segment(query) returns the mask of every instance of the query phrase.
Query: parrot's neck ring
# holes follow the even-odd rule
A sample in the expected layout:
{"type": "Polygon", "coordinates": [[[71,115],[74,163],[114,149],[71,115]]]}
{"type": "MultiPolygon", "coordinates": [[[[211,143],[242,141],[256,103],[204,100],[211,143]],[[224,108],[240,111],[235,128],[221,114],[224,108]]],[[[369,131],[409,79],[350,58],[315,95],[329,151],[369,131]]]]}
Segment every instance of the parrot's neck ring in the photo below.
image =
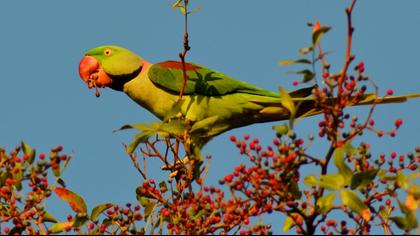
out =
{"type": "Polygon", "coordinates": [[[109,87],[112,89],[119,91],[123,91],[124,84],[132,80],[138,76],[142,70],[143,66],[140,66],[138,69],[133,72],[128,74],[118,75],[109,75],[112,79],[112,83],[109,87]]]}

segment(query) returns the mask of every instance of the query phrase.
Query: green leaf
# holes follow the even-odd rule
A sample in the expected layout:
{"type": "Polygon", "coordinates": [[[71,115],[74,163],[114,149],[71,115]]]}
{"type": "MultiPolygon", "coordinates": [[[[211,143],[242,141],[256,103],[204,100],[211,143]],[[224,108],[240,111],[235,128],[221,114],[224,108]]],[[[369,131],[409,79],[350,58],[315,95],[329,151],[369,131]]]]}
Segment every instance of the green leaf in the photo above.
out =
{"type": "Polygon", "coordinates": [[[399,228],[403,230],[410,230],[409,224],[406,218],[402,217],[389,217],[390,220],[394,222],[397,226],[399,228]]]}
{"type": "Polygon", "coordinates": [[[313,63],[309,60],[305,59],[301,58],[303,59],[291,60],[285,60],[279,61],[279,65],[284,66],[286,66],[296,64],[311,64],[313,63]]]}
{"type": "Polygon", "coordinates": [[[330,210],[333,206],[336,195],[335,191],[331,193],[318,199],[317,204],[316,202],[317,208],[317,212],[319,212],[324,215],[326,215],[330,210]]]}
{"type": "Polygon", "coordinates": [[[350,185],[350,184],[352,180],[353,173],[349,167],[346,164],[344,160],[344,151],[342,147],[336,149],[333,156],[334,160],[334,163],[337,168],[339,173],[344,179],[345,185],[350,185]]]}
{"type": "Polygon", "coordinates": [[[303,81],[303,83],[306,83],[310,81],[315,78],[315,74],[310,70],[306,69],[303,70],[295,72],[297,73],[295,74],[299,74],[304,76],[303,81]]]}
{"type": "Polygon", "coordinates": [[[20,163],[15,164],[18,166],[20,166],[15,169],[16,170],[17,168],[17,172],[13,171],[12,176],[12,177],[15,181],[14,185],[15,187],[18,191],[22,190],[22,180],[24,176],[23,175],[23,171],[20,163]]]}
{"type": "Polygon", "coordinates": [[[289,131],[289,126],[285,124],[281,125],[276,125],[271,127],[275,130],[276,134],[281,135],[286,135],[289,131]]]}
{"type": "Polygon", "coordinates": [[[73,222],[73,227],[79,227],[85,224],[89,219],[87,216],[88,215],[81,216],[77,216],[76,214],[76,217],[74,221],[73,222]]]}
{"type": "Polygon", "coordinates": [[[108,209],[114,205],[110,203],[106,203],[104,204],[98,205],[92,209],[91,215],[90,216],[90,220],[92,221],[96,221],[102,212],[106,211],[108,209]]]}
{"type": "Polygon", "coordinates": [[[21,146],[23,153],[28,155],[32,149],[31,148],[30,146],[22,141],[21,144],[21,146]]]}
{"type": "MultiPolygon", "coordinates": [[[[405,204],[397,199],[397,201],[399,205],[401,211],[405,216],[406,227],[405,230],[410,230],[415,228],[419,225],[418,224],[415,213],[417,211],[413,211],[408,208],[405,204]]],[[[392,218],[391,216],[390,220],[392,218]]]]}
{"type": "Polygon", "coordinates": [[[343,148],[344,153],[348,154],[349,155],[354,155],[358,153],[358,152],[357,148],[353,147],[351,143],[350,142],[346,142],[342,148],[343,148]]]}
{"type": "Polygon", "coordinates": [[[341,188],[345,185],[344,180],[344,178],[339,174],[330,174],[328,175],[321,175],[320,180],[317,179],[314,175],[310,175],[308,176],[304,179],[304,183],[310,186],[317,186],[325,188],[331,190],[337,190],[341,188]]]}
{"type": "Polygon", "coordinates": [[[317,186],[318,182],[318,180],[317,180],[315,175],[309,175],[307,176],[306,176],[304,180],[304,184],[305,184],[309,186],[317,186]]]}
{"type": "Polygon", "coordinates": [[[158,185],[161,189],[162,188],[168,189],[167,185],[165,181],[161,181],[161,183],[160,181],[158,185]]]}
{"type": "Polygon", "coordinates": [[[58,168],[52,168],[52,171],[55,177],[60,177],[61,176],[61,172],[60,167],[59,165],[58,168]]]}
{"type": "Polygon", "coordinates": [[[323,187],[327,189],[333,190],[337,190],[345,186],[346,185],[345,180],[342,175],[338,174],[329,174],[327,175],[321,175],[320,177],[319,186],[323,187]]]}
{"type": "Polygon", "coordinates": [[[136,135],[133,140],[130,144],[127,149],[127,152],[131,155],[140,143],[144,143],[147,142],[149,137],[153,135],[152,133],[148,131],[144,131],[136,135]]]}
{"type": "Polygon", "coordinates": [[[408,187],[408,180],[407,176],[403,173],[402,174],[401,172],[397,174],[396,183],[400,188],[401,186],[401,188],[406,190],[408,187]]]}
{"type": "Polygon", "coordinates": [[[371,215],[370,211],[368,207],[357,195],[354,191],[344,189],[344,190],[339,191],[341,192],[342,203],[346,206],[347,206],[354,211],[360,215],[367,221],[369,221],[371,217],[371,215]]]}
{"type": "Polygon", "coordinates": [[[73,222],[58,222],[60,223],[56,223],[51,226],[48,230],[49,233],[53,234],[57,234],[63,232],[67,227],[71,227],[73,226],[73,222]]]}
{"type": "Polygon", "coordinates": [[[11,178],[12,178],[12,174],[9,172],[3,171],[5,172],[1,171],[0,174],[0,186],[4,186],[6,181],[6,179],[11,178]]]}
{"type": "Polygon", "coordinates": [[[196,7],[193,9],[187,12],[189,13],[186,14],[191,14],[201,11],[203,8],[203,6],[200,6],[196,7]]]}
{"type": "Polygon", "coordinates": [[[87,211],[87,207],[83,199],[77,194],[65,188],[60,187],[56,187],[54,190],[58,197],[64,201],[68,203],[73,210],[78,213],[86,213],[87,211]]]}
{"type": "Polygon", "coordinates": [[[379,213],[380,216],[386,221],[389,219],[391,211],[385,208],[380,208],[379,213]]]}
{"type": "MultiPolygon", "coordinates": [[[[285,220],[284,224],[283,225],[283,232],[287,232],[292,228],[295,226],[295,222],[289,215],[285,220]]],[[[291,213],[291,215],[295,216],[299,216],[298,215],[297,213],[291,213]]]]}
{"type": "Polygon", "coordinates": [[[308,48],[303,48],[298,50],[298,53],[304,55],[305,55],[313,51],[313,47],[306,47],[308,48]]]}
{"type": "Polygon", "coordinates": [[[56,223],[58,222],[55,217],[51,214],[45,211],[44,212],[42,216],[42,222],[49,222],[56,223]]]}
{"type": "Polygon", "coordinates": [[[368,170],[358,173],[356,173],[351,179],[351,189],[361,189],[365,187],[372,182],[375,178],[378,172],[378,170],[368,170]]]}
{"type": "Polygon", "coordinates": [[[145,197],[143,197],[139,195],[136,195],[137,199],[139,202],[144,208],[144,217],[147,218],[152,214],[154,209],[157,204],[157,203],[145,197]]]}
{"type": "Polygon", "coordinates": [[[328,32],[331,28],[332,27],[325,26],[321,26],[321,27],[314,32],[313,31],[312,38],[312,42],[314,46],[318,44],[323,35],[328,32]]]}
{"type": "Polygon", "coordinates": [[[35,149],[33,149],[29,152],[28,156],[28,160],[26,161],[30,164],[31,164],[33,163],[35,159],[36,153],[35,149]]]}
{"type": "Polygon", "coordinates": [[[295,111],[295,106],[293,101],[288,92],[284,88],[280,87],[279,89],[280,101],[282,106],[285,107],[292,115],[295,111]]]}
{"type": "Polygon", "coordinates": [[[72,158],[72,156],[70,155],[68,155],[66,160],[65,161],[63,167],[63,171],[66,167],[67,169],[67,167],[69,163],[72,158]]]}
{"type": "Polygon", "coordinates": [[[23,153],[27,155],[28,157],[27,162],[30,164],[32,164],[34,160],[36,153],[35,149],[31,149],[31,147],[27,144],[22,141],[21,143],[21,147],[23,151],[23,153]]]}
{"type": "Polygon", "coordinates": [[[184,1],[186,0],[178,0],[172,4],[172,8],[178,8],[181,12],[181,13],[185,15],[186,14],[187,14],[186,10],[186,6],[184,5],[188,4],[184,1]]]}

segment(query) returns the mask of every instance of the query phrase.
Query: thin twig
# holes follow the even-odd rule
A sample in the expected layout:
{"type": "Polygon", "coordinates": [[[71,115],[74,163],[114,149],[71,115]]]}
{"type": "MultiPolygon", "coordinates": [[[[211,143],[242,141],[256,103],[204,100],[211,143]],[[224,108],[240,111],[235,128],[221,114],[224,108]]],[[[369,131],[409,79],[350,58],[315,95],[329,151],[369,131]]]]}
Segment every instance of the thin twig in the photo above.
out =
{"type": "Polygon", "coordinates": [[[188,11],[187,7],[188,5],[188,1],[186,0],[184,0],[185,11],[184,16],[184,37],[183,50],[179,55],[180,58],[182,63],[183,79],[182,87],[179,92],[179,100],[181,100],[183,95],[188,78],[188,76],[186,72],[186,67],[185,58],[187,53],[190,49],[189,43],[188,32],[188,11]]]}

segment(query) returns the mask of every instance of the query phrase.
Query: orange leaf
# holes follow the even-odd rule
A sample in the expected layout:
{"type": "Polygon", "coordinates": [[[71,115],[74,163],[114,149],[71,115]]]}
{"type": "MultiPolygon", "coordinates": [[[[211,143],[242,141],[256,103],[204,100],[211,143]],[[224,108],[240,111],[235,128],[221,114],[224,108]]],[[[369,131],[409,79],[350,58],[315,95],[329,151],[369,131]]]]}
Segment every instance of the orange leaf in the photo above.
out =
{"type": "Polygon", "coordinates": [[[365,221],[370,221],[371,217],[371,213],[369,208],[367,208],[362,211],[362,216],[365,221]]]}
{"type": "Polygon", "coordinates": [[[415,199],[414,195],[408,194],[406,198],[406,202],[405,202],[408,209],[409,209],[412,211],[418,210],[417,209],[420,205],[420,201],[419,199],[415,199]]]}
{"type": "Polygon", "coordinates": [[[317,20],[314,25],[313,28],[313,32],[311,33],[313,33],[320,29],[321,25],[319,20],[317,20]]]}
{"type": "Polygon", "coordinates": [[[87,211],[87,207],[84,201],[80,196],[73,192],[65,188],[60,187],[56,187],[54,190],[57,195],[64,201],[68,203],[73,210],[78,213],[86,213],[87,211]]]}

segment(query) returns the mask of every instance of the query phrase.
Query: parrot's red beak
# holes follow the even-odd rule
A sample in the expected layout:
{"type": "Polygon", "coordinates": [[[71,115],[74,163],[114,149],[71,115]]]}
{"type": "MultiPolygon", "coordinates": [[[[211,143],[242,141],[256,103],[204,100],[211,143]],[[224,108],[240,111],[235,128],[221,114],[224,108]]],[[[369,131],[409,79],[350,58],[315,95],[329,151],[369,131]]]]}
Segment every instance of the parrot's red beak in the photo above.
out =
{"type": "Polygon", "coordinates": [[[86,83],[87,83],[89,88],[97,87],[108,87],[112,84],[112,80],[108,74],[102,69],[99,63],[94,57],[90,56],[84,56],[80,62],[79,67],[79,74],[82,80],[86,83]]]}

